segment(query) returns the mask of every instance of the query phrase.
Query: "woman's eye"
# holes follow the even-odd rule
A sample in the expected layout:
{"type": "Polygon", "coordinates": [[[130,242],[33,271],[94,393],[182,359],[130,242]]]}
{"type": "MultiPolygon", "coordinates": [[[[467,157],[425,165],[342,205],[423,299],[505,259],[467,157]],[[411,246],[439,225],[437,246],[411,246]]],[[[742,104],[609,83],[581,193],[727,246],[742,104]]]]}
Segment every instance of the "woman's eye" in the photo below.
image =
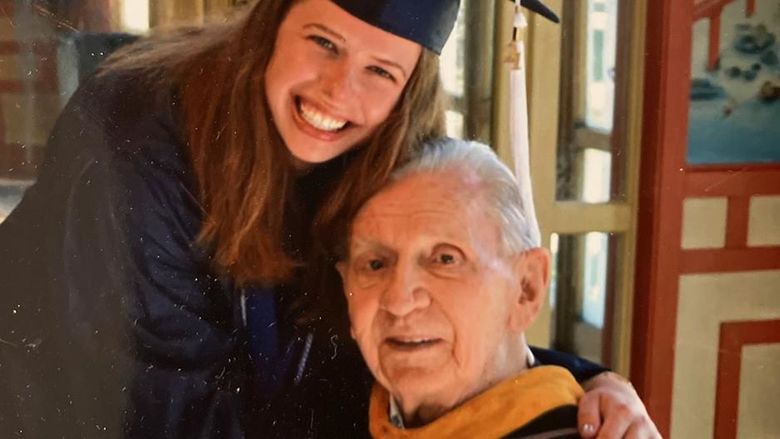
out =
{"type": "Polygon", "coordinates": [[[395,81],[395,78],[391,73],[384,69],[380,67],[376,66],[369,66],[368,69],[369,70],[374,73],[382,77],[390,80],[395,81]]]}
{"type": "Polygon", "coordinates": [[[335,44],[326,38],[316,35],[313,35],[308,38],[313,41],[318,45],[330,51],[335,52],[338,50],[335,44]]]}

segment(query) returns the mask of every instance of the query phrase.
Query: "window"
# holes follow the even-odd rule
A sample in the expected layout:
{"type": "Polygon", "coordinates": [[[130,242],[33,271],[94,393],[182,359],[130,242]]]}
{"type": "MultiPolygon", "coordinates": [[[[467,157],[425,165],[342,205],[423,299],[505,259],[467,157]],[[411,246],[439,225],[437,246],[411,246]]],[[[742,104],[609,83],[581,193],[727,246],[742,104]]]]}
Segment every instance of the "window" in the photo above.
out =
{"type": "Polygon", "coordinates": [[[19,202],[25,190],[33,183],[44,154],[46,139],[60,111],[77,87],[81,78],[90,72],[117,47],[130,41],[133,34],[144,34],[153,26],[167,25],[178,22],[202,22],[205,15],[223,10],[236,4],[236,0],[111,0],[33,0],[14,3],[14,7],[0,8],[0,80],[4,85],[0,91],[0,223],[19,202]]]}
{"type": "Polygon", "coordinates": [[[641,66],[642,29],[637,4],[629,0],[562,0],[560,27],[532,22],[529,66],[532,76],[530,92],[532,168],[539,221],[553,254],[553,284],[550,290],[549,332],[534,334],[533,340],[601,362],[625,373],[628,367],[634,254],[640,106],[634,97],[641,96],[641,66]],[[556,96],[560,96],[557,105],[549,105],[549,96],[556,96]],[[550,51],[550,45],[560,43],[560,52],[550,51]]]}
{"type": "Polygon", "coordinates": [[[623,173],[612,173],[613,167],[624,167],[624,160],[619,147],[620,139],[614,138],[615,86],[617,40],[618,0],[589,0],[581,2],[566,2],[563,11],[569,16],[562,25],[568,31],[563,41],[561,66],[562,70],[561,78],[571,78],[571,81],[561,81],[561,108],[566,114],[561,118],[559,130],[558,167],[560,178],[557,187],[557,199],[595,203],[604,203],[623,196],[623,182],[617,180],[623,173]],[[608,190],[599,197],[594,197],[592,178],[603,172],[617,179],[607,181],[608,190]]]}
{"type": "Polygon", "coordinates": [[[121,26],[122,30],[133,33],[143,33],[149,30],[150,22],[149,0],[137,0],[135,1],[125,1],[121,2],[121,26]]]}
{"type": "Polygon", "coordinates": [[[448,136],[472,139],[492,144],[492,136],[493,50],[493,33],[495,6],[495,0],[463,0],[461,6],[457,22],[450,38],[441,55],[441,77],[444,88],[449,98],[449,108],[447,112],[447,120],[448,136]]]}

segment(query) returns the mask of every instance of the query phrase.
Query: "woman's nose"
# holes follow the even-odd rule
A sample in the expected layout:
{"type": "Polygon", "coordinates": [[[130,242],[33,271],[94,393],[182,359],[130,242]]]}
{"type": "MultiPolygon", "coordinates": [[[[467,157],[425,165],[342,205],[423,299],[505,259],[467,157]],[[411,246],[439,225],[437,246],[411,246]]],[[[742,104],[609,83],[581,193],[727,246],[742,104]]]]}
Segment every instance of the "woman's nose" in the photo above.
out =
{"type": "Polygon", "coordinates": [[[338,101],[355,98],[354,93],[355,86],[354,81],[355,72],[352,66],[345,60],[336,60],[328,66],[321,78],[321,91],[327,98],[338,101]]]}

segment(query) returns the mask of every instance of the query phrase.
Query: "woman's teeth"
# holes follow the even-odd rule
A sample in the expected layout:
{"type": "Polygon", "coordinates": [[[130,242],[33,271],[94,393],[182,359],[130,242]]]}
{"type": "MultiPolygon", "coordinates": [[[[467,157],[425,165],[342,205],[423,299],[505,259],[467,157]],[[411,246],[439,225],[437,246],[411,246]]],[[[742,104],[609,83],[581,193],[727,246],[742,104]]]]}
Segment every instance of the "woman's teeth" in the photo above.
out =
{"type": "Polygon", "coordinates": [[[305,102],[301,101],[299,105],[300,113],[305,121],[319,130],[332,132],[340,130],[347,124],[347,120],[336,119],[318,111],[318,110],[306,104],[305,102]]]}

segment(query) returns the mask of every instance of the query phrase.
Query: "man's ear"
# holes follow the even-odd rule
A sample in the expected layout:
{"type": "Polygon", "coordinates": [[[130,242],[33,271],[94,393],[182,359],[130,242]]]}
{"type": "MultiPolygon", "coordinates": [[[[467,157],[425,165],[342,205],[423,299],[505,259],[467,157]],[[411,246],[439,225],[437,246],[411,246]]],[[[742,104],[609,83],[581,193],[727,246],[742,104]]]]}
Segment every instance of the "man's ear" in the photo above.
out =
{"type": "MultiPolygon", "coordinates": [[[[342,260],[336,263],[335,267],[339,274],[341,278],[342,282],[342,288],[344,288],[344,293],[346,297],[350,294],[346,290],[346,279],[347,269],[348,265],[347,262],[342,260]]],[[[353,339],[355,339],[355,334],[353,326],[350,321],[350,334],[353,339]]]]}
{"type": "Polygon", "coordinates": [[[343,285],[346,281],[346,271],[347,265],[345,261],[341,260],[334,265],[340,275],[343,285]]]}
{"type": "Polygon", "coordinates": [[[548,250],[541,248],[536,248],[526,251],[517,257],[514,267],[518,281],[519,294],[514,296],[515,300],[513,304],[510,319],[511,330],[516,333],[525,332],[535,320],[545,301],[550,278],[550,256],[548,250]]]}

